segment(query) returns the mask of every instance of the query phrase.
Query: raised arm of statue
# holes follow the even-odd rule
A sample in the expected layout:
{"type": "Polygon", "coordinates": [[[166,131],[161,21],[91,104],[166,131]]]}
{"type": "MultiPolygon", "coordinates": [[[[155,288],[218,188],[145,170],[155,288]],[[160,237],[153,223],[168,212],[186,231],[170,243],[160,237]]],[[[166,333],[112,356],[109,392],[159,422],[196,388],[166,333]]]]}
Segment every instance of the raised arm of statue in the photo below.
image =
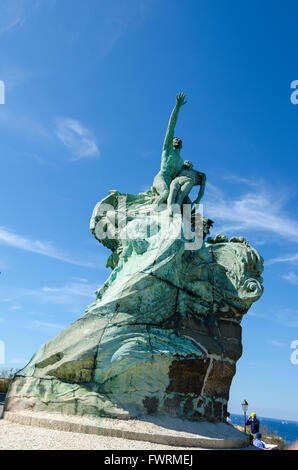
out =
{"type": "Polygon", "coordinates": [[[174,132],[177,121],[178,114],[180,107],[186,104],[185,97],[186,96],[182,93],[181,93],[176,96],[176,104],[171,115],[168,126],[164,142],[163,149],[164,150],[170,150],[172,147],[172,143],[174,136],[174,132]]]}

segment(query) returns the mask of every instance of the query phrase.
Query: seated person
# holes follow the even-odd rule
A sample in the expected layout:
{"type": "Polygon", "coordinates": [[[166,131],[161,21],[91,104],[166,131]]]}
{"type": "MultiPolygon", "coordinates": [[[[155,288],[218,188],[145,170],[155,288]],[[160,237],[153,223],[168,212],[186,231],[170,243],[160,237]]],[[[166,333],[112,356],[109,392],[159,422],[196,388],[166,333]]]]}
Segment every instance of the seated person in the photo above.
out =
{"type": "Polygon", "coordinates": [[[231,418],[230,419],[230,414],[228,411],[226,414],[226,422],[231,425],[233,424],[231,418]]]}
{"type": "Polygon", "coordinates": [[[171,215],[173,214],[173,210],[172,205],[177,203],[180,207],[184,200],[189,194],[192,188],[197,185],[201,185],[200,191],[196,200],[191,204],[198,204],[202,198],[204,193],[206,180],[206,175],[193,169],[192,163],[188,161],[184,161],[184,165],[182,169],[176,178],[171,182],[169,195],[168,198],[168,208],[171,215]]]}
{"type": "Polygon", "coordinates": [[[256,435],[256,437],[254,441],[253,440],[253,444],[255,447],[264,448],[265,450],[266,446],[265,443],[261,440],[262,436],[263,435],[259,432],[257,432],[256,435]]]}
{"type": "Polygon", "coordinates": [[[256,447],[266,450],[272,450],[277,448],[279,446],[275,445],[268,445],[264,443],[261,439],[262,437],[262,435],[259,431],[258,433],[257,431],[255,440],[253,441],[253,445],[256,447]]]}

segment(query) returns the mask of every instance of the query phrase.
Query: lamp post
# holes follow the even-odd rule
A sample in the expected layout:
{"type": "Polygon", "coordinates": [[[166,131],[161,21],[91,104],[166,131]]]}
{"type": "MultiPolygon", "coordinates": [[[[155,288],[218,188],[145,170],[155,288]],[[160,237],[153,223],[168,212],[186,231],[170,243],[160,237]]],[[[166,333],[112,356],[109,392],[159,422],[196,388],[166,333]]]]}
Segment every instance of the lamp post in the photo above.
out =
{"type": "Polygon", "coordinates": [[[241,404],[244,415],[244,430],[246,434],[246,415],[248,408],[248,402],[244,399],[242,403],[241,404]]]}

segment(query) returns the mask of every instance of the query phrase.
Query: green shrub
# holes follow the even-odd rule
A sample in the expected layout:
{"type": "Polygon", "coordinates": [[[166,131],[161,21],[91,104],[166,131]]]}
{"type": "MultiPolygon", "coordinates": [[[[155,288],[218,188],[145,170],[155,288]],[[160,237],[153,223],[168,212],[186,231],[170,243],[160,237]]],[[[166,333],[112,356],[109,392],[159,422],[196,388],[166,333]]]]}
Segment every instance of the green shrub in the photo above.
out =
{"type": "MultiPolygon", "coordinates": [[[[285,449],[286,445],[286,441],[280,436],[278,436],[276,432],[272,433],[269,432],[267,426],[261,424],[261,429],[262,439],[266,444],[270,444],[277,445],[279,450],[285,449]]],[[[250,426],[246,426],[246,433],[250,435],[252,440],[252,436],[250,432],[250,426]]],[[[235,425],[234,427],[241,431],[242,432],[244,432],[244,427],[235,425]]]]}
{"type": "Polygon", "coordinates": [[[269,433],[268,428],[266,425],[262,425],[261,427],[262,439],[266,444],[271,444],[278,445],[278,449],[280,450],[285,449],[286,445],[286,441],[280,436],[275,432],[272,434],[273,433],[269,433]]]}
{"type": "Polygon", "coordinates": [[[6,368],[2,368],[1,370],[0,368],[0,393],[7,393],[11,380],[17,371],[17,369],[9,368],[11,369],[6,368]]]}
{"type": "Polygon", "coordinates": [[[6,394],[8,390],[11,379],[6,379],[0,378],[0,393],[6,394]]]}

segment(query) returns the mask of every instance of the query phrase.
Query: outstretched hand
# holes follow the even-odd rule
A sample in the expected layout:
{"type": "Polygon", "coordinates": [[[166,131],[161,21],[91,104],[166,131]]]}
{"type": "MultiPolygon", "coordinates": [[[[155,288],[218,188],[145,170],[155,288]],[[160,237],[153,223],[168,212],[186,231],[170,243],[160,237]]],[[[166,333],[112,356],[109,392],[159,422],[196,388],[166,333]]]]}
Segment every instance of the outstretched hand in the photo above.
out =
{"type": "Polygon", "coordinates": [[[176,97],[176,104],[180,107],[186,104],[187,102],[186,100],[185,102],[186,95],[183,93],[179,93],[176,97]]]}

